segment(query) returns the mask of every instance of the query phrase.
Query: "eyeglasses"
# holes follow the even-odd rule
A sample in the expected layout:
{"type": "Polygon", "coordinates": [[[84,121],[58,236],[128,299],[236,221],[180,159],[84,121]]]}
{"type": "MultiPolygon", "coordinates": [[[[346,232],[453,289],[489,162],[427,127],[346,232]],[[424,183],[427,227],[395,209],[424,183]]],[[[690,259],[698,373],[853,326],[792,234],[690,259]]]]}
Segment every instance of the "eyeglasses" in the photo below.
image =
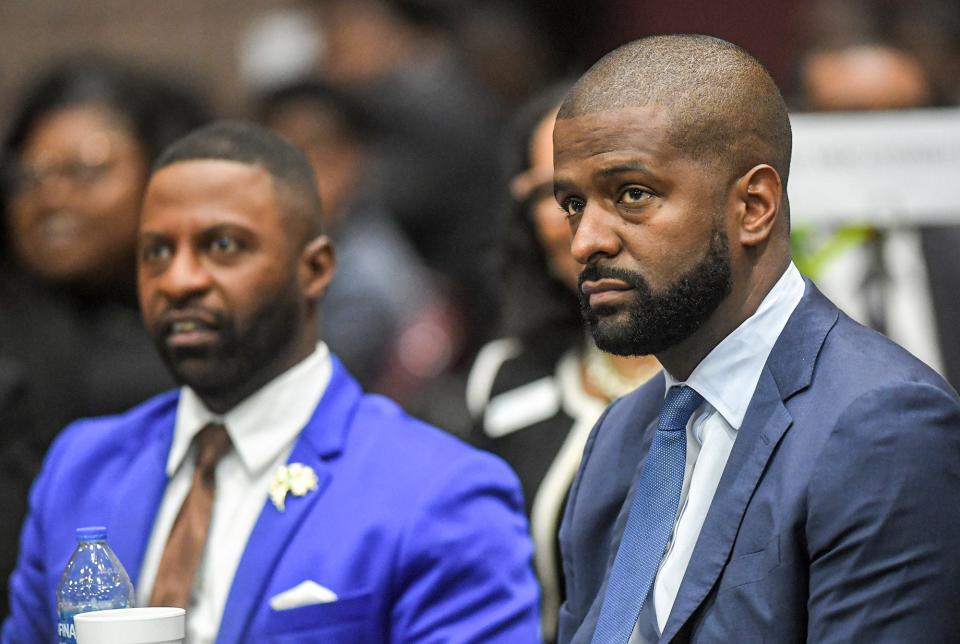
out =
{"type": "Polygon", "coordinates": [[[93,163],[74,159],[60,162],[40,165],[19,165],[12,169],[12,185],[14,192],[32,192],[38,190],[49,180],[55,178],[63,179],[74,186],[85,187],[92,185],[104,177],[113,167],[117,163],[113,158],[93,163]]]}

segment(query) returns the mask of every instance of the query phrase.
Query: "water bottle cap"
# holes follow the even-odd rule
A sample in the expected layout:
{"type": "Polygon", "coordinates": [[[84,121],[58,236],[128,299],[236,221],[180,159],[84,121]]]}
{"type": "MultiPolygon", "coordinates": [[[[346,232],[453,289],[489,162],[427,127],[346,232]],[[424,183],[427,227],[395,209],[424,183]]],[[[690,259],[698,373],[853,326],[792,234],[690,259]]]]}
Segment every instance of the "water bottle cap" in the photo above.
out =
{"type": "Polygon", "coordinates": [[[104,526],[92,526],[90,527],[81,527],[76,530],[76,536],[78,541],[104,540],[107,536],[107,528],[104,526]]]}

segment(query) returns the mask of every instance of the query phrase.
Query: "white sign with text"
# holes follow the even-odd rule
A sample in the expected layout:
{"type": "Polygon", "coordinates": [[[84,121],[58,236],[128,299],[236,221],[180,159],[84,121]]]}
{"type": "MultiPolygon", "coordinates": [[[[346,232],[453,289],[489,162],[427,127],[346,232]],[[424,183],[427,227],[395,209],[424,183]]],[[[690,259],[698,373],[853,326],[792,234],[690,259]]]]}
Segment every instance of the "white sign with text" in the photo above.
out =
{"type": "Polygon", "coordinates": [[[794,146],[788,188],[793,222],[801,223],[863,223],[891,227],[954,223],[960,225],[960,108],[867,113],[791,114],[794,146]]]}

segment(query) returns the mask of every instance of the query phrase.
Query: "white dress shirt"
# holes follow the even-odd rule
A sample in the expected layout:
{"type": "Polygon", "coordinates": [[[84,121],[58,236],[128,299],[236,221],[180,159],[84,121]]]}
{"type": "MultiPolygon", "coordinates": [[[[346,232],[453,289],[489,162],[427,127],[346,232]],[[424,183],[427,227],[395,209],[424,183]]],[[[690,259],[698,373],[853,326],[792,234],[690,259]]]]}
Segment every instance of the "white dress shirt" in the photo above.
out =
{"type": "Polygon", "coordinates": [[[657,641],[672,609],[681,582],[730,453],[765,364],[773,347],[804,293],[805,284],[797,268],[792,263],[761,303],[756,312],[719,343],[697,366],[685,382],[680,382],[665,371],[666,387],[684,384],[693,388],[705,399],[687,423],[686,464],[679,508],[672,535],[652,589],[632,635],[630,644],[643,644],[657,641]]]}
{"type": "Polygon", "coordinates": [[[216,637],[235,573],[250,534],[268,497],[268,487],[276,469],[285,463],[300,432],[311,417],[330,380],[332,365],[326,345],[319,343],[315,351],[302,361],[267,384],[224,415],[212,413],[189,387],[183,387],[178,405],[173,439],[166,466],[168,483],[153,526],[142,567],[137,590],[138,605],[144,605],[149,601],[162,553],[174,521],[191,485],[195,458],[194,436],[208,423],[217,422],[225,425],[233,447],[218,464],[215,475],[216,489],[207,541],[194,583],[190,605],[187,610],[186,639],[193,644],[213,643],[216,637]]]}

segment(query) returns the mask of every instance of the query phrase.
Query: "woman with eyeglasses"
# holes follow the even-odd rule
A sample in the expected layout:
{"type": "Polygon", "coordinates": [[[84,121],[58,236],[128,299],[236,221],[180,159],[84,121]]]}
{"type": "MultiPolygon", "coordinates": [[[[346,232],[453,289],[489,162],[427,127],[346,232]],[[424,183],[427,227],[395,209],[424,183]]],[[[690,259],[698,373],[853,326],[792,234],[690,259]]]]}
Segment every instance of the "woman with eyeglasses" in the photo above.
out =
{"type": "Polygon", "coordinates": [[[14,562],[19,524],[30,479],[51,440],[64,425],[77,418],[120,411],[172,384],[140,323],[135,290],[135,253],[137,218],[149,166],[165,145],[204,121],[203,112],[196,100],[179,89],[103,61],[75,60],[51,70],[32,87],[14,113],[0,156],[2,166],[0,238],[0,359],[10,366],[25,397],[27,415],[15,426],[0,427],[0,460],[16,453],[17,470],[4,469],[0,502],[8,526],[0,533],[0,615],[6,612],[6,576],[14,562]]]}

